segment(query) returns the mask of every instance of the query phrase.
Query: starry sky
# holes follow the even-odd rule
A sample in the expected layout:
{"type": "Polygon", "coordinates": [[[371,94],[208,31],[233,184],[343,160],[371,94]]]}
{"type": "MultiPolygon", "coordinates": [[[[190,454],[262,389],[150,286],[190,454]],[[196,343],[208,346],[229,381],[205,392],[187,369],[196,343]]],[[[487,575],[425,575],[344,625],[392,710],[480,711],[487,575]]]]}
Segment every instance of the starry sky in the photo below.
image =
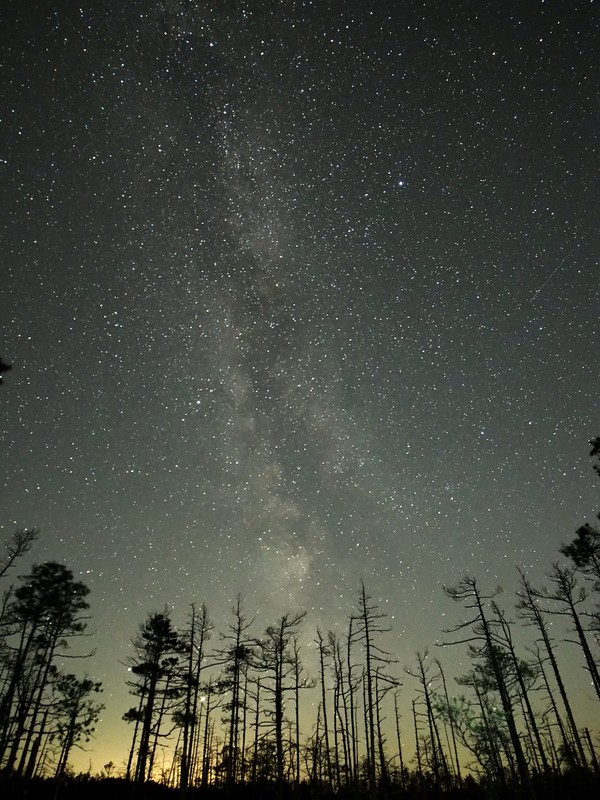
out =
{"type": "Polygon", "coordinates": [[[191,602],[204,602],[221,630],[239,591],[258,633],[284,612],[307,609],[307,640],[318,626],[344,630],[362,579],[392,623],[389,644],[403,666],[461,615],[441,590],[470,572],[486,586],[515,587],[517,564],[539,583],[565,540],[598,510],[598,484],[587,455],[589,438],[600,435],[598,380],[600,273],[598,262],[598,10],[596,2],[494,2],[483,0],[193,2],[182,0],[80,3],[4,2],[1,17],[0,234],[2,245],[2,357],[14,365],[0,388],[3,478],[0,531],[7,538],[16,527],[39,527],[42,535],[28,561],[64,561],[89,587],[96,656],[86,669],[105,682],[106,714],[94,746],[101,763],[126,757],[109,746],[131,735],[119,716],[132,704],[124,686],[129,641],[148,612],[169,605],[181,623],[191,602]]]}

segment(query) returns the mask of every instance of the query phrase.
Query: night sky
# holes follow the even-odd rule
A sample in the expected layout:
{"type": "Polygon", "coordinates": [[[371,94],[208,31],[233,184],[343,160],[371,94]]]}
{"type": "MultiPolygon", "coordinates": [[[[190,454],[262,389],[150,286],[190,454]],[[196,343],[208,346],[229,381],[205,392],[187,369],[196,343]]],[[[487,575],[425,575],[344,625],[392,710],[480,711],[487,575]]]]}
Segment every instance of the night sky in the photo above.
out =
{"type": "MultiPolygon", "coordinates": [[[[125,686],[129,641],[148,612],[170,605],[176,623],[183,623],[190,603],[206,603],[218,629],[224,629],[235,594],[241,592],[256,635],[286,612],[306,609],[305,640],[312,641],[317,626],[344,631],[362,579],[393,625],[387,641],[402,668],[462,615],[441,590],[469,572],[486,588],[504,585],[508,608],[520,565],[537,584],[577,527],[598,512],[599,485],[588,457],[588,439],[600,435],[598,310],[600,306],[598,186],[600,16],[597,2],[351,1],[185,2],[181,0],[88,3],[11,1],[0,10],[0,233],[2,264],[2,358],[14,365],[0,388],[3,481],[0,532],[5,539],[18,527],[40,527],[41,539],[13,576],[46,559],[62,561],[90,587],[94,658],[80,667],[104,682],[106,710],[88,763],[123,762],[131,731],[119,717],[133,704],[125,686]]],[[[459,652],[448,654],[451,674],[460,674],[459,652]]],[[[407,704],[414,687],[405,676],[407,704]]]]}

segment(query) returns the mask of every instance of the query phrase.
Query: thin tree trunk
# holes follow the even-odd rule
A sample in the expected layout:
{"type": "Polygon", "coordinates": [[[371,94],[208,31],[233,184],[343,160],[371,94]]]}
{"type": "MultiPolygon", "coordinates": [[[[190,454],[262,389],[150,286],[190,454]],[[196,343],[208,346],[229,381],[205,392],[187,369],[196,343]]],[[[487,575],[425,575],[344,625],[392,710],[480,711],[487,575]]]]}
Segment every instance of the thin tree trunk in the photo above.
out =
{"type": "MultiPolygon", "coordinates": [[[[523,591],[519,595],[520,599],[519,608],[523,616],[528,619],[540,632],[556,684],[566,713],[579,761],[584,768],[587,762],[583,745],[576,724],[568,696],[564,685],[544,618],[536,602],[536,596],[531,586],[522,572],[521,575],[523,591]]],[[[563,741],[567,744],[567,739],[557,710],[556,715],[563,737],[563,741]]],[[[546,685],[548,693],[551,698],[554,708],[556,708],[552,692],[546,679],[546,685]]],[[[541,667],[541,659],[539,661],[541,667]]]]}
{"type": "Polygon", "coordinates": [[[351,657],[353,618],[350,616],[347,643],[347,672],[349,699],[350,733],[351,745],[350,749],[351,755],[351,765],[350,770],[352,787],[357,785],[358,755],[358,740],[356,718],[355,699],[355,688],[352,673],[353,669],[351,657]]]}
{"type": "Polygon", "coordinates": [[[328,782],[330,787],[333,787],[333,774],[331,760],[328,720],[326,697],[325,656],[327,650],[322,636],[319,630],[317,630],[317,643],[319,652],[321,693],[321,700],[323,719],[325,748],[325,752],[328,782]]]}
{"type": "Polygon", "coordinates": [[[400,770],[400,786],[404,791],[405,785],[405,779],[402,742],[401,740],[400,721],[399,723],[400,717],[398,709],[398,694],[397,691],[394,695],[394,700],[395,722],[397,739],[400,770]]]}
{"type": "Polygon", "coordinates": [[[416,708],[416,701],[412,700],[412,707],[413,719],[415,738],[416,747],[417,769],[417,773],[420,781],[422,780],[423,774],[421,756],[418,722],[416,708]]]}
{"type": "Polygon", "coordinates": [[[256,704],[254,740],[254,755],[252,767],[252,783],[256,785],[257,775],[258,755],[259,733],[260,707],[260,693],[261,683],[259,678],[256,685],[256,704]]]}
{"type": "Polygon", "coordinates": [[[456,774],[459,787],[462,783],[462,778],[458,753],[454,715],[452,711],[446,683],[445,676],[442,666],[439,660],[435,660],[440,672],[446,704],[446,706],[449,710],[449,721],[453,748],[454,760],[454,765],[456,770],[456,774]]]}

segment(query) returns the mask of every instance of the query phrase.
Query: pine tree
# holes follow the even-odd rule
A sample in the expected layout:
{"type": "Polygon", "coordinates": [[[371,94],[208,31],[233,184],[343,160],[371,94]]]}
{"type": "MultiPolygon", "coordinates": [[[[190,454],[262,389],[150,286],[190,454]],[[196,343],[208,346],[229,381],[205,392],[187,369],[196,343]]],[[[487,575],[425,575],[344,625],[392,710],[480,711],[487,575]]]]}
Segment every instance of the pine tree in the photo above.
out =
{"type": "Polygon", "coordinates": [[[137,762],[135,772],[136,783],[143,784],[151,777],[154,755],[158,738],[161,734],[161,725],[166,713],[174,707],[175,701],[182,693],[181,683],[177,681],[179,667],[186,650],[186,646],[172,624],[168,610],[151,613],[141,627],[138,635],[133,641],[135,653],[130,663],[130,671],[137,678],[129,683],[132,693],[140,698],[139,709],[131,709],[127,714],[135,719],[138,713],[140,718],[140,736],[137,748],[137,762]]]}
{"type": "Polygon", "coordinates": [[[6,677],[0,705],[0,761],[8,772],[15,768],[19,774],[32,774],[35,764],[36,752],[30,753],[34,741],[41,736],[48,719],[48,714],[42,712],[50,685],[59,673],[56,664],[58,653],[68,647],[71,639],[85,634],[86,622],[82,613],[89,608],[86,598],[90,591],[83,583],[74,580],[72,572],[62,565],[52,561],[33,567],[30,575],[20,577],[21,583],[15,590],[6,610],[10,633],[6,641],[5,661],[6,677]]]}

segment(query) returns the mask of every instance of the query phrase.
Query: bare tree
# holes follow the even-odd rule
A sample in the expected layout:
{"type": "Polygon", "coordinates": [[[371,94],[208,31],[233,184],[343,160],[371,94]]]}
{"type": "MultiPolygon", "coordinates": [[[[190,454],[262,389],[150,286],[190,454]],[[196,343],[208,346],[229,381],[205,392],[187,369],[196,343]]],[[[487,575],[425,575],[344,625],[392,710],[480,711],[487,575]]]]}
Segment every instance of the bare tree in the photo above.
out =
{"type": "Polygon", "coordinates": [[[319,656],[320,676],[321,702],[321,709],[323,720],[323,731],[325,751],[325,758],[327,770],[327,776],[329,787],[333,788],[333,774],[330,743],[329,737],[328,708],[326,692],[326,659],[330,658],[331,652],[330,647],[325,641],[319,629],[317,629],[317,637],[316,642],[319,656]]]}
{"type": "MultiPolygon", "coordinates": [[[[540,637],[537,641],[542,643],[554,677],[567,717],[572,738],[576,751],[573,756],[584,767],[586,763],[585,752],[575,721],[572,709],[557,661],[554,647],[546,621],[538,602],[538,593],[531,585],[523,572],[519,570],[521,581],[521,588],[517,593],[518,600],[517,609],[521,618],[538,630],[540,637]]],[[[562,721],[557,710],[557,718],[563,734],[563,745],[571,751],[571,745],[562,726],[562,721]]],[[[548,684],[546,683],[551,700],[554,704],[554,699],[548,684]]]]}
{"type": "Polygon", "coordinates": [[[199,734],[199,722],[198,715],[200,691],[200,681],[204,658],[205,645],[211,634],[212,626],[206,606],[202,604],[199,613],[193,604],[191,610],[190,625],[184,636],[187,647],[187,670],[185,676],[185,683],[184,706],[180,713],[180,719],[183,729],[180,772],[180,793],[183,798],[188,790],[190,773],[194,763],[194,754],[199,734]]]}
{"type": "Polygon", "coordinates": [[[504,613],[495,602],[492,602],[491,607],[499,624],[498,636],[501,637],[501,643],[509,657],[508,673],[518,685],[520,696],[524,709],[524,715],[527,727],[530,732],[532,740],[531,744],[536,764],[540,759],[542,772],[548,773],[550,769],[541,735],[533,709],[530,697],[530,690],[538,677],[538,673],[535,666],[518,657],[515,648],[510,625],[504,613]]]}
{"type": "Polygon", "coordinates": [[[379,774],[385,774],[385,762],[381,740],[377,736],[376,726],[377,710],[376,706],[379,701],[375,689],[375,675],[378,674],[381,681],[386,681],[390,687],[396,683],[384,670],[394,661],[388,652],[379,647],[374,640],[383,633],[389,632],[390,628],[382,626],[381,622],[387,616],[379,611],[378,605],[373,603],[371,596],[367,594],[364,582],[361,580],[357,613],[353,615],[356,625],[353,635],[354,641],[362,644],[364,656],[364,686],[365,718],[368,790],[371,797],[376,794],[378,773],[377,758],[379,754],[379,774]]]}
{"type": "MultiPolygon", "coordinates": [[[[454,717],[451,711],[448,716],[448,721],[451,733],[454,768],[456,772],[457,784],[460,786],[462,782],[462,778],[460,764],[460,760],[458,756],[457,740],[454,717]]],[[[440,677],[442,684],[445,702],[448,709],[451,709],[451,705],[446,682],[445,675],[441,662],[437,659],[434,661],[438,668],[440,677]]]]}
{"type": "Polygon", "coordinates": [[[429,751],[431,755],[431,764],[437,793],[450,784],[450,776],[440,737],[433,705],[431,683],[432,685],[431,668],[427,663],[428,653],[416,653],[417,664],[416,671],[406,670],[408,674],[418,679],[425,709],[429,734],[429,751]]]}
{"type": "Polygon", "coordinates": [[[14,532],[11,539],[5,544],[5,554],[0,560],[0,579],[6,574],[16,561],[30,551],[34,543],[37,539],[39,535],[39,531],[34,528],[29,529],[19,529],[14,532]]]}
{"type": "Polygon", "coordinates": [[[578,609],[586,601],[587,595],[584,589],[578,587],[574,569],[562,568],[558,563],[554,563],[549,577],[553,588],[533,591],[539,599],[555,602],[554,608],[547,608],[546,613],[564,616],[570,620],[577,638],[571,642],[578,644],[584,656],[585,661],[596,695],[600,700],[600,673],[592,652],[578,609]]]}
{"type": "Polygon", "coordinates": [[[400,715],[398,705],[398,690],[394,694],[395,729],[396,731],[398,749],[399,763],[399,776],[401,789],[405,790],[405,777],[406,779],[401,732],[400,723],[400,715]]]}
{"type": "Polygon", "coordinates": [[[480,643],[493,675],[506,719],[513,751],[516,760],[518,772],[521,782],[532,792],[530,775],[516,723],[512,701],[500,658],[500,649],[495,639],[493,624],[488,618],[484,604],[495,597],[499,593],[499,589],[491,595],[482,595],[475,579],[467,576],[455,587],[446,588],[445,592],[451,599],[464,604],[466,608],[475,612],[474,618],[455,627],[452,632],[471,629],[471,636],[453,643],[480,643]]]}
{"type": "Polygon", "coordinates": [[[350,782],[353,787],[357,786],[358,782],[358,752],[359,742],[357,721],[356,694],[361,680],[360,676],[354,677],[354,668],[352,656],[352,647],[354,639],[355,621],[354,617],[350,616],[348,623],[348,631],[346,643],[346,669],[348,692],[348,713],[350,726],[349,731],[350,782]]]}
{"type": "Polygon", "coordinates": [[[215,663],[224,665],[225,674],[220,687],[229,694],[231,700],[224,705],[224,709],[229,712],[227,740],[226,779],[227,784],[233,784],[237,781],[240,756],[239,747],[239,732],[241,715],[246,703],[243,691],[243,678],[246,671],[253,658],[252,641],[247,634],[254,620],[248,621],[242,609],[241,595],[237,595],[236,603],[232,610],[234,617],[234,623],[228,625],[228,633],[221,635],[222,640],[226,643],[225,647],[218,650],[215,656],[215,663]]]}
{"type": "Polygon", "coordinates": [[[336,773],[338,786],[352,784],[352,753],[350,711],[350,699],[351,691],[345,671],[344,642],[335,634],[331,631],[328,636],[329,647],[332,659],[332,665],[334,684],[334,701],[333,705],[334,719],[334,734],[336,757],[336,773]],[[341,736],[343,762],[339,753],[339,740],[341,736]],[[342,765],[343,767],[343,780],[342,777],[342,765]]]}
{"type": "Polygon", "coordinates": [[[296,792],[298,793],[300,785],[300,756],[301,752],[300,739],[300,690],[314,687],[315,683],[305,675],[300,655],[300,648],[297,635],[292,638],[292,669],[294,700],[294,744],[293,746],[295,758],[295,782],[296,792]]]}
{"type": "Polygon", "coordinates": [[[282,797],[285,778],[285,756],[284,739],[285,693],[294,690],[294,685],[288,682],[294,671],[293,641],[298,627],[305,616],[305,611],[294,615],[286,614],[281,617],[276,624],[267,628],[263,637],[257,642],[259,649],[258,667],[264,674],[267,679],[261,686],[272,697],[272,706],[270,710],[271,728],[275,740],[276,756],[276,782],[278,796],[282,797]]]}

